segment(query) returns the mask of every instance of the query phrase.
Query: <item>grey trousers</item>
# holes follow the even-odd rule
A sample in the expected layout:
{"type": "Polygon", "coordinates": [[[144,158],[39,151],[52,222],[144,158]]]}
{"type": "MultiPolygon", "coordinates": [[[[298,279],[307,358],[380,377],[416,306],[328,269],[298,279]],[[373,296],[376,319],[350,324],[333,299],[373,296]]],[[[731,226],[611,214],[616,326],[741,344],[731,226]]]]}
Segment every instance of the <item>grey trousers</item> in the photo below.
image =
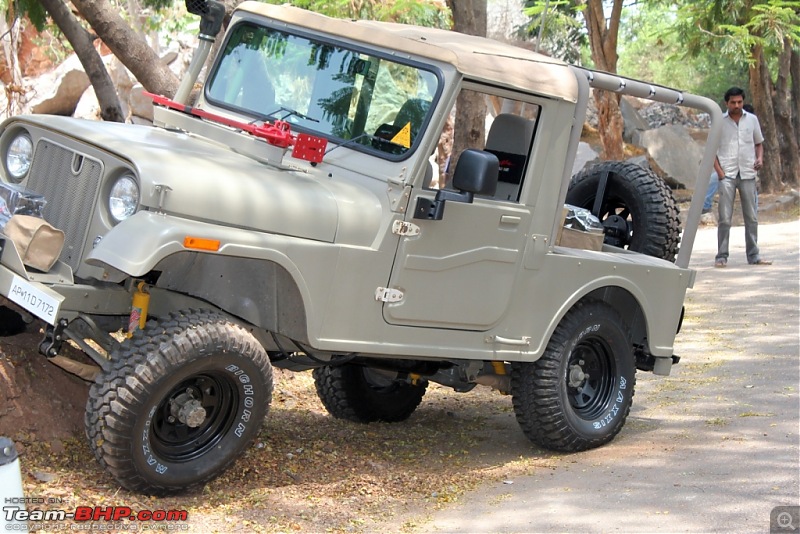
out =
{"type": "Polygon", "coordinates": [[[729,255],[729,239],[735,196],[738,189],[741,203],[745,227],[745,234],[746,252],[748,263],[756,263],[759,259],[759,249],[757,243],[758,224],[757,217],[757,195],[756,180],[726,177],[719,182],[718,250],[716,260],[727,260],[729,255]]]}

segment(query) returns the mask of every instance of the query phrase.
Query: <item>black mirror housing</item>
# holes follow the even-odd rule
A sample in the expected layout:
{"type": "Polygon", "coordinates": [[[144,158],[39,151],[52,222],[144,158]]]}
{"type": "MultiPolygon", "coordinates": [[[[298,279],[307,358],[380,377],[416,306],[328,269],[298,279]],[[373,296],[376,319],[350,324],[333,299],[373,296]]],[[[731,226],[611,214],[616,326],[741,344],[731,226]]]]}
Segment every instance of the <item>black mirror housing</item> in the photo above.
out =
{"type": "Polygon", "coordinates": [[[419,197],[414,215],[416,219],[441,220],[443,216],[446,200],[463,203],[472,203],[475,195],[494,196],[497,187],[499,176],[499,161],[496,155],[485,151],[473,149],[467,149],[460,155],[453,178],[453,187],[458,191],[446,190],[439,190],[434,200],[432,201],[423,197],[419,197]]]}
{"type": "Polygon", "coordinates": [[[499,161],[496,155],[485,151],[473,149],[468,149],[463,151],[458,160],[452,182],[455,189],[479,195],[491,196],[495,195],[499,177],[499,161]]]}

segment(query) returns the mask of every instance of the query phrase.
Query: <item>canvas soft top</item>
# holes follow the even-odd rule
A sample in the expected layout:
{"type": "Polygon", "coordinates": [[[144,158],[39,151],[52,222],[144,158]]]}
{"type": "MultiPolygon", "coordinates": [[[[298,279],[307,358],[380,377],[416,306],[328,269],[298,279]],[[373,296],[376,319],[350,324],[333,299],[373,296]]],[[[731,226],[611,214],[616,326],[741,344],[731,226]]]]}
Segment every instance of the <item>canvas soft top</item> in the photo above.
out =
{"type": "Polygon", "coordinates": [[[489,82],[501,86],[528,91],[573,102],[578,99],[578,83],[568,65],[560,61],[522,48],[481,37],[472,36],[446,30],[374,21],[336,19],[288,5],[279,6],[253,1],[245,1],[237,7],[237,11],[246,11],[296,26],[324,31],[350,39],[397,50],[404,50],[412,54],[452,64],[467,78],[489,82]]]}

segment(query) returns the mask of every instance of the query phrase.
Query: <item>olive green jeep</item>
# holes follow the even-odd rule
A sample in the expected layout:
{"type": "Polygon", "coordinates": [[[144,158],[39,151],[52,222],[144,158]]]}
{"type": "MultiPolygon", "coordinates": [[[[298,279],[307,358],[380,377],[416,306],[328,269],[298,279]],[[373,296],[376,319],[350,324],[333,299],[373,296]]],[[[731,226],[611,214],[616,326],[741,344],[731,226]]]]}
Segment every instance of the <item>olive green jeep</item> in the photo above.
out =
{"type": "Polygon", "coordinates": [[[673,194],[653,172],[625,162],[603,162],[571,176],[591,88],[688,106],[710,113],[713,125],[697,176],[708,177],[719,138],[720,109],[713,101],[659,86],[583,69],[507,44],[446,31],[379,22],[336,20],[292,7],[245,2],[237,8],[200,90],[197,82],[225,11],[217,1],[188,1],[189,10],[201,16],[201,44],[174,100],[155,94],[155,126],[83,121],[59,116],[14,116],[0,126],[0,180],[9,216],[32,204],[65,239],[51,268],[32,268],[26,244],[1,233],[0,294],[5,305],[42,319],[45,332],[39,351],[56,364],[85,374],[87,365],[59,354],[66,341],[76,345],[94,362],[85,419],[89,444],[101,464],[127,489],[155,494],[177,492],[213,478],[238,457],[258,433],[272,398],[272,367],[312,372],[320,399],[333,417],[360,422],[402,422],[414,413],[431,381],[465,393],[479,384],[510,394],[521,429],[535,444],[557,451],[579,451],[608,443],[622,428],[631,405],[637,369],[665,376],[676,361],[672,345],[682,322],[684,294],[696,278],[688,266],[705,191],[698,189],[682,231],[673,194]]]}

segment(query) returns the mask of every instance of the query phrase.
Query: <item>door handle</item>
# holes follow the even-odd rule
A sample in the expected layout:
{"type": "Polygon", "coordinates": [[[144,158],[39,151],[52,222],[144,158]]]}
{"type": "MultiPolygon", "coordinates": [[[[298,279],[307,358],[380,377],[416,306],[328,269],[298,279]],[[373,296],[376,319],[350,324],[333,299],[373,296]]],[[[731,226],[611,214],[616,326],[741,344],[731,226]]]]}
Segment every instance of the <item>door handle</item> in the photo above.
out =
{"type": "Polygon", "coordinates": [[[517,216],[509,215],[502,215],[500,221],[501,225],[519,225],[522,221],[521,217],[517,216]]]}

